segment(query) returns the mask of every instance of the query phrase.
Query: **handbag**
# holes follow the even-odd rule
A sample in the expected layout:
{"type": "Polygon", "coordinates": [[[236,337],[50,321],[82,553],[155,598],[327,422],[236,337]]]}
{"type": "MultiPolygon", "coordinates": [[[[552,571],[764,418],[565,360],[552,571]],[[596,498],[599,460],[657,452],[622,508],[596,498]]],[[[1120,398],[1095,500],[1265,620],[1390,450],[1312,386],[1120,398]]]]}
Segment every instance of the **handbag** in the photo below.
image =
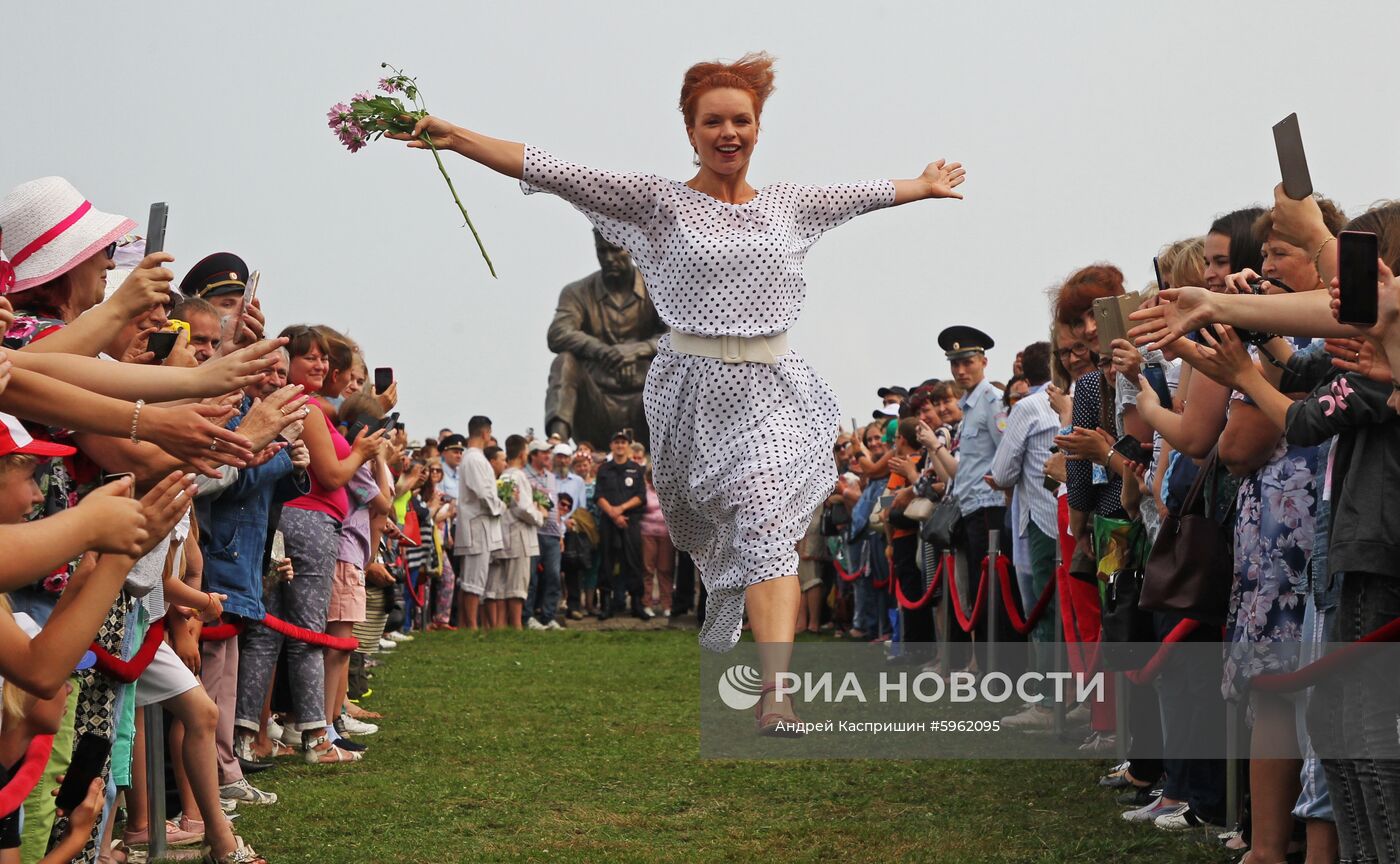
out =
{"type": "Polygon", "coordinates": [[[1139,608],[1176,614],[1210,625],[1224,625],[1233,577],[1233,521],[1227,518],[1224,526],[1207,511],[1204,492],[1207,483],[1214,483],[1218,472],[1218,453],[1213,449],[1184,499],[1179,513],[1167,515],[1147,560],[1139,601],[1139,608]]]}
{"type": "Polygon", "coordinates": [[[915,522],[922,522],[930,518],[934,511],[934,504],[930,499],[923,497],[916,497],[904,510],[904,517],[915,522]]]}
{"type": "Polygon", "coordinates": [[[924,541],[940,549],[950,549],[953,545],[953,540],[962,518],[959,504],[956,497],[950,490],[938,503],[927,520],[921,525],[920,536],[924,541]]]}

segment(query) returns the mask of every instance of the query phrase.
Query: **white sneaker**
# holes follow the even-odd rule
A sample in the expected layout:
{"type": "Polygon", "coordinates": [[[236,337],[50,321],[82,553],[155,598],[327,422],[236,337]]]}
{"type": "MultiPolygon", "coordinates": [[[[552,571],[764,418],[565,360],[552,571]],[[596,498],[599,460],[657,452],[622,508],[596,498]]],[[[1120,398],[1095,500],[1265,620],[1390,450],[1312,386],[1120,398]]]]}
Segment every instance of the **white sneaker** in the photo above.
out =
{"type": "Polygon", "coordinates": [[[400,643],[410,642],[414,640],[414,636],[398,631],[392,631],[386,634],[386,638],[395,642],[400,643]]]}
{"type": "Polygon", "coordinates": [[[662,611],[663,617],[668,619],[672,617],[672,612],[669,608],[662,611]]]}
{"type": "Polygon", "coordinates": [[[235,802],[241,801],[256,804],[269,805],[277,803],[278,799],[276,793],[258,789],[249,784],[246,778],[219,788],[221,801],[228,800],[235,802]]]}
{"type": "MultiPolygon", "coordinates": [[[[276,740],[280,740],[283,733],[283,727],[276,718],[270,716],[267,722],[267,733],[268,737],[276,740]]],[[[248,754],[243,757],[249,761],[258,761],[252,758],[252,743],[255,737],[250,735],[246,736],[240,734],[236,736],[238,740],[246,742],[248,749],[248,754]]]]}
{"type": "Polygon", "coordinates": [[[1001,724],[1004,728],[1031,730],[1048,730],[1054,727],[1054,711],[1033,705],[1018,713],[1002,719],[1001,724]]]}
{"type": "Polygon", "coordinates": [[[374,734],[380,729],[378,725],[362,721],[342,712],[339,719],[340,729],[346,734],[352,736],[366,736],[374,734]]]}
{"type": "Polygon", "coordinates": [[[303,744],[302,733],[287,726],[281,728],[281,733],[277,740],[279,740],[286,746],[296,750],[300,750],[303,744]]]}
{"type": "Polygon", "coordinates": [[[379,646],[380,650],[386,652],[394,650],[397,646],[398,643],[386,638],[381,638],[379,641],[379,646]]]}
{"type": "Polygon", "coordinates": [[[1159,829],[1167,831],[1181,831],[1198,828],[1214,831],[1219,830],[1222,826],[1212,824],[1202,819],[1185,803],[1174,807],[1171,811],[1158,816],[1153,820],[1153,824],[1159,829]]]}
{"type": "Polygon", "coordinates": [[[1126,821],[1134,823],[1153,823],[1159,817],[1180,812],[1186,809],[1188,805],[1184,803],[1180,804],[1164,804],[1160,795],[1149,804],[1137,809],[1127,811],[1121,814],[1122,818],[1126,821]]]}
{"type": "Polygon", "coordinates": [[[542,631],[548,629],[542,624],[532,614],[528,619],[526,626],[526,629],[534,631],[542,631]]]}
{"type": "Polygon", "coordinates": [[[563,630],[564,628],[560,624],[557,619],[552,619],[546,626],[545,624],[545,629],[550,630],[563,630]]]}
{"type": "Polygon", "coordinates": [[[1086,701],[1081,703],[1072,710],[1066,713],[1065,718],[1067,725],[1073,726],[1080,725],[1086,725],[1090,722],[1091,716],[1091,709],[1086,701]]]}

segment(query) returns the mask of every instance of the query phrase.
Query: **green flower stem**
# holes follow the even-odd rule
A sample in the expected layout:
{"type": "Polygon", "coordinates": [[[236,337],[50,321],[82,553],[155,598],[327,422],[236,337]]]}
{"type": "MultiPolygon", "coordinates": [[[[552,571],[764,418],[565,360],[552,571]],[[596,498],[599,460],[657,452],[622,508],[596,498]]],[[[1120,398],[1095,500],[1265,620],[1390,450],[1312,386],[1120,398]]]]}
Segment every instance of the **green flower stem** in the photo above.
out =
{"type": "Polygon", "coordinates": [[[420,136],[432,151],[438,167],[448,186],[453,198],[474,238],[493,278],[498,278],[492,262],[472,221],[460,199],[453,183],[430,136],[425,133],[420,136]]]}

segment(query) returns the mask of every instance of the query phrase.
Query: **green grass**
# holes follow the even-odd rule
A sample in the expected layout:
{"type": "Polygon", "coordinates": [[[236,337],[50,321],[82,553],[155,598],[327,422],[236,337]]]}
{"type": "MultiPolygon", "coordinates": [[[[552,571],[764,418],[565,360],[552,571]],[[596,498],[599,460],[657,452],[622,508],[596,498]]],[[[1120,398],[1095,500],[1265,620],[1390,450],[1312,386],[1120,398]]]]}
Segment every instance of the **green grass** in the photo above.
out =
{"type": "Polygon", "coordinates": [[[364,760],[357,765],[313,767],[289,760],[253,779],[282,797],[273,807],[243,806],[235,829],[276,864],[296,862],[656,861],[1225,862],[1232,858],[1204,842],[1123,823],[1110,794],[1093,783],[1107,762],[825,761],[742,762],[699,759],[698,648],[693,631],[675,631],[431,634],[401,647],[375,671],[375,695],[366,705],[387,715],[364,760]]]}

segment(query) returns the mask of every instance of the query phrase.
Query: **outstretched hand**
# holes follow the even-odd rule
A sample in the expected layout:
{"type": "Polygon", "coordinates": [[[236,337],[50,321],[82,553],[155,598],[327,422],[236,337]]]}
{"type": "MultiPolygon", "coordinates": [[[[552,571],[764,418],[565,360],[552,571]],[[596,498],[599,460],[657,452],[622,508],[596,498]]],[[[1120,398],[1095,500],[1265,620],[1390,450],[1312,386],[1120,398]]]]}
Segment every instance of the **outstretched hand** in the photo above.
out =
{"type": "Polygon", "coordinates": [[[963,195],[954,190],[966,180],[966,173],[961,164],[957,162],[949,163],[942,159],[928,165],[922,174],[921,179],[928,184],[930,198],[949,198],[962,199],[963,195]]]}

